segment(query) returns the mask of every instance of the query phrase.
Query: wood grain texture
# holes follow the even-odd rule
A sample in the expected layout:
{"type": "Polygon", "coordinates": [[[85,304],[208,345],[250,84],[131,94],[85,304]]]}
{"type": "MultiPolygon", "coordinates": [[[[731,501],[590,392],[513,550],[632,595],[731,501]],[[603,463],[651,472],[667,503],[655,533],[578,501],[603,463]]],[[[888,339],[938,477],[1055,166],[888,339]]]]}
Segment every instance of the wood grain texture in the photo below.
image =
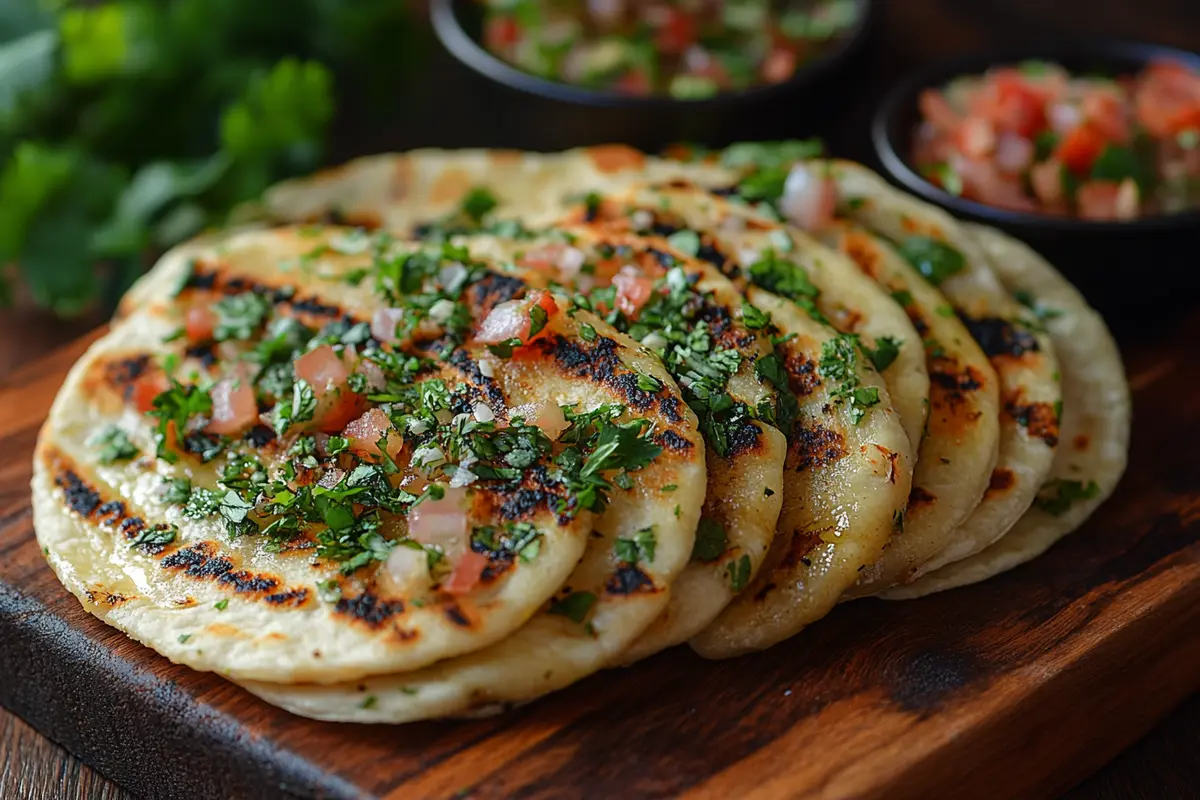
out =
{"type": "Polygon", "coordinates": [[[552,797],[669,796],[923,797],[959,794],[999,797],[1050,796],[1064,792],[1147,729],[1200,682],[1200,480],[1193,453],[1200,444],[1200,413],[1191,383],[1200,361],[1193,343],[1200,332],[1199,315],[1128,356],[1137,420],[1130,474],[1097,519],[1037,562],[982,585],[906,603],[860,602],[843,607],[805,634],[766,653],[720,663],[707,663],[685,651],[669,652],[630,669],[608,672],[518,712],[482,722],[421,724],[393,729],[314,723],[275,710],[216,677],[174,666],[88,616],[54,580],[32,538],[27,487],[35,431],[67,367],[80,355],[80,343],[16,374],[0,394],[0,445],[7,456],[0,464],[0,668],[0,701],[122,783],[150,797],[552,797]]]}

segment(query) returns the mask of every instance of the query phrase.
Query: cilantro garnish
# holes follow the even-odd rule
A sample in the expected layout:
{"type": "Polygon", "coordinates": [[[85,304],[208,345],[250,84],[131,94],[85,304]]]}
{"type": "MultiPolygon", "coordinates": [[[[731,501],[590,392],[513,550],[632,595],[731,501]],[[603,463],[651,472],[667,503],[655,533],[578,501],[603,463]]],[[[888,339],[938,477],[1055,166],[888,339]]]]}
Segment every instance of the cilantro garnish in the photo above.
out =
{"type": "Polygon", "coordinates": [[[130,461],[138,455],[139,450],[129,438],[127,433],[116,425],[112,425],[89,439],[89,445],[100,448],[97,458],[101,464],[110,465],[120,461],[130,461]]]}
{"type": "Polygon", "coordinates": [[[927,236],[909,236],[898,245],[898,252],[910,263],[932,284],[936,286],[964,269],[967,264],[962,253],[944,242],[927,236]]]}
{"type": "Polygon", "coordinates": [[[1094,480],[1085,483],[1073,480],[1052,480],[1043,485],[1035,500],[1035,506],[1052,515],[1059,516],[1067,512],[1074,502],[1092,499],[1099,495],[1100,487],[1094,480]]]}
{"type": "Polygon", "coordinates": [[[192,484],[190,480],[186,478],[178,478],[165,480],[162,487],[160,498],[163,502],[172,505],[180,505],[185,503],[189,500],[192,490],[192,484]]]}
{"type": "Polygon", "coordinates": [[[906,290],[896,290],[891,293],[892,298],[900,305],[903,307],[907,307],[913,305],[914,299],[911,293],[906,290]]]}
{"type": "Polygon", "coordinates": [[[218,611],[224,611],[228,607],[229,603],[229,598],[224,598],[214,603],[214,608],[218,611]]]}
{"type": "Polygon", "coordinates": [[[1031,311],[1039,322],[1044,322],[1062,316],[1064,312],[1060,310],[1042,305],[1031,292],[1024,290],[1018,290],[1013,292],[1013,297],[1023,306],[1031,311]]]}
{"type": "Polygon", "coordinates": [[[853,423],[858,424],[866,414],[867,409],[879,403],[879,394],[877,389],[860,387],[860,380],[857,370],[857,337],[850,334],[840,334],[822,343],[822,353],[818,368],[822,378],[835,384],[830,393],[836,400],[848,402],[850,416],[853,423]]]}
{"type": "Polygon", "coordinates": [[[819,294],[819,290],[811,281],[802,267],[788,260],[779,257],[773,249],[767,249],[749,268],[749,275],[752,282],[766,290],[793,300],[807,299],[814,300],[819,294]]]}
{"type": "Polygon", "coordinates": [[[583,591],[585,592],[573,592],[562,598],[552,601],[548,610],[550,614],[565,616],[577,624],[582,624],[586,619],[591,609],[598,599],[594,593],[583,591]]]}
{"type": "Polygon", "coordinates": [[[312,420],[317,406],[317,401],[312,388],[305,380],[301,379],[293,383],[291,397],[282,398],[272,411],[269,418],[271,426],[278,436],[283,436],[294,425],[312,420]]]}
{"type": "Polygon", "coordinates": [[[730,562],[726,568],[726,573],[729,578],[732,591],[739,594],[749,582],[751,570],[751,563],[748,555],[743,555],[740,559],[730,562]]]}
{"type": "Polygon", "coordinates": [[[143,528],[135,537],[130,540],[130,547],[148,546],[159,547],[172,543],[176,538],[178,531],[176,525],[162,524],[151,527],[143,528]]]}
{"type": "Polygon", "coordinates": [[[755,330],[760,330],[771,324],[771,316],[768,312],[764,312],[748,302],[742,304],[742,322],[748,329],[755,330]]]}
{"type": "Polygon", "coordinates": [[[651,526],[635,532],[632,538],[618,538],[614,545],[614,553],[619,561],[630,564],[635,564],[641,561],[652,563],[654,559],[656,544],[655,528],[651,526]]]}
{"type": "Polygon", "coordinates": [[[190,488],[189,494],[184,501],[183,515],[188,518],[197,519],[207,518],[217,514],[220,508],[222,495],[218,493],[203,487],[190,488]]]}
{"type": "Polygon", "coordinates": [[[498,206],[498,202],[494,194],[487,187],[474,187],[464,197],[460,205],[461,212],[469,219],[477,224],[481,223],[484,217],[498,206]]]}
{"type": "Polygon", "coordinates": [[[726,551],[728,544],[728,537],[726,531],[722,525],[711,518],[702,516],[697,528],[695,542],[691,556],[692,559],[704,562],[712,562],[718,560],[726,551]]]}
{"type": "Polygon", "coordinates": [[[216,315],[217,319],[214,331],[214,339],[218,341],[250,339],[267,318],[271,308],[269,303],[262,295],[252,292],[246,292],[241,294],[225,297],[213,304],[212,309],[216,315]]]}
{"type": "Polygon", "coordinates": [[[580,337],[585,341],[590,342],[595,341],[598,337],[596,329],[590,324],[585,322],[580,324],[579,329],[580,337]]]}
{"type": "Polygon", "coordinates": [[[483,552],[496,557],[517,557],[524,563],[532,562],[540,552],[541,540],[541,532],[531,523],[514,523],[508,522],[503,527],[487,526],[476,528],[472,534],[472,549],[478,552],[483,552]]]}
{"type": "Polygon", "coordinates": [[[669,236],[667,241],[672,248],[690,257],[695,257],[699,252],[701,245],[700,235],[695,231],[687,229],[677,231],[669,236]]]}
{"type": "Polygon", "coordinates": [[[877,370],[881,372],[887,369],[899,355],[899,348],[902,341],[890,336],[884,336],[876,339],[874,349],[861,342],[862,350],[868,357],[877,370]]]}
{"type": "Polygon", "coordinates": [[[158,419],[155,432],[156,456],[172,464],[178,461],[178,455],[170,449],[176,443],[194,418],[210,413],[212,409],[212,401],[210,395],[193,385],[185,386],[173,380],[169,388],[155,397],[152,404],[152,409],[147,414],[158,419]],[[171,441],[174,436],[175,442],[171,441]]]}

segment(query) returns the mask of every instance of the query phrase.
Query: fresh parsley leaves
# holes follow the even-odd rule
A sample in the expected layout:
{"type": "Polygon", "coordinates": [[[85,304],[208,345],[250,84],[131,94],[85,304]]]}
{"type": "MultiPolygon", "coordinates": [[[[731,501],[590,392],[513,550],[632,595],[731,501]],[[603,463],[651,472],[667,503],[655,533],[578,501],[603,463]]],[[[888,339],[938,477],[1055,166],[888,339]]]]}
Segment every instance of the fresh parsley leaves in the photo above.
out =
{"type": "Polygon", "coordinates": [[[139,449],[133,443],[126,432],[115,425],[111,425],[90,439],[88,444],[99,449],[97,456],[99,462],[107,466],[117,462],[133,460],[139,453],[139,449]]]}
{"type": "Polygon", "coordinates": [[[632,538],[618,538],[614,545],[614,552],[618,560],[624,563],[633,564],[643,561],[647,563],[653,563],[655,554],[656,540],[654,526],[636,531],[632,538]]]}
{"type": "Polygon", "coordinates": [[[898,246],[898,250],[903,257],[916,268],[925,279],[935,286],[963,270],[966,265],[965,258],[961,252],[946,243],[928,236],[914,235],[903,240],[898,246]]]}
{"type": "Polygon", "coordinates": [[[728,546],[728,534],[722,525],[711,518],[702,516],[697,527],[695,542],[691,556],[693,560],[705,562],[713,562],[719,559],[725,552],[728,546]]]}
{"type": "Polygon", "coordinates": [[[548,610],[549,614],[565,616],[577,624],[583,624],[598,598],[594,593],[584,591],[582,592],[573,592],[552,602],[548,610]]]}

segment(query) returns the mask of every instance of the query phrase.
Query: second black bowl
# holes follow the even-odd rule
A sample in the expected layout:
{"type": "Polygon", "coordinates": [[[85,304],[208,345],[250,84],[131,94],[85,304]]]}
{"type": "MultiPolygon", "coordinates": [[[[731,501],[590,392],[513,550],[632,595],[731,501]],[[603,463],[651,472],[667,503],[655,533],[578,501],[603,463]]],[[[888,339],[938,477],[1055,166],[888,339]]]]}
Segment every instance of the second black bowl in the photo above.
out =
{"type": "Polygon", "coordinates": [[[912,138],[920,120],[918,97],[925,88],[939,88],[955,77],[981,73],[991,67],[1036,59],[1059,63],[1074,74],[1132,74],[1156,59],[1174,59],[1200,70],[1200,56],[1173,48],[1146,43],[1099,41],[1049,45],[1012,51],[973,55],[932,65],[908,77],[888,96],[874,120],[872,136],[877,155],[891,178],[907,189],[947,209],[957,217],[995,226],[1031,245],[1068,276],[1095,305],[1118,322],[1122,317],[1140,320],[1192,303],[1190,293],[1179,290],[1191,282],[1195,255],[1200,244],[1200,211],[1147,217],[1127,222],[1099,222],[1008,211],[951,195],[922,177],[910,163],[912,138]]]}

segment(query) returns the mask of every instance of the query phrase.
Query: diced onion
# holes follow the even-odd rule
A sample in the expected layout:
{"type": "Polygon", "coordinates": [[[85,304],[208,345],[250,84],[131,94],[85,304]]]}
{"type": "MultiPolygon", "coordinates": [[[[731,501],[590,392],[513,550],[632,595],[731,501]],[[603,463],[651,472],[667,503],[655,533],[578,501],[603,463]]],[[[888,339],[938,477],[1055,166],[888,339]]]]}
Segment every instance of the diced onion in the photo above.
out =
{"type": "Polygon", "coordinates": [[[651,332],[641,340],[641,344],[653,350],[659,350],[665,348],[669,342],[658,332],[651,332]]]}
{"type": "Polygon", "coordinates": [[[371,334],[378,341],[384,343],[394,343],[397,339],[397,328],[405,313],[404,309],[394,308],[381,308],[374,313],[371,326],[371,334]]]}
{"type": "Polygon", "coordinates": [[[480,423],[487,423],[495,420],[495,415],[492,409],[486,403],[478,402],[473,409],[473,415],[476,421],[480,423]]]}
{"type": "Polygon", "coordinates": [[[495,377],[493,363],[488,359],[484,358],[479,360],[478,365],[479,372],[483,377],[491,379],[495,377]]]}
{"type": "Polygon", "coordinates": [[[439,273],[439,282],[447,294],[456,295],[462,287],[468,276],[468,272],[465,266],[459,262],[452,262],[441,269],[439,273]]]}
{"type": "Polygon", "coordinates": [[[635,231],[640,231],[647,230],[653,226],[654,222],[654,217],[652,213],[646,210],[636,210],[630,216],[630,222],[635,231]]]}
{"type": "Polygon", "coordinates": [[[446,457],[442,449],[436,445],[427,445],[416,449],[413,454],[412,463],[417,466],[427,468],[439,465],[446,462],[446,457]]]}
{"type": "Polygon", "coordinates": [[[440,325],[446,323],[451,317],[455,310],[455,303],[449,299],[443,298],[435,302],[429,310],[429,315],[432,320],[440,325]]]}

